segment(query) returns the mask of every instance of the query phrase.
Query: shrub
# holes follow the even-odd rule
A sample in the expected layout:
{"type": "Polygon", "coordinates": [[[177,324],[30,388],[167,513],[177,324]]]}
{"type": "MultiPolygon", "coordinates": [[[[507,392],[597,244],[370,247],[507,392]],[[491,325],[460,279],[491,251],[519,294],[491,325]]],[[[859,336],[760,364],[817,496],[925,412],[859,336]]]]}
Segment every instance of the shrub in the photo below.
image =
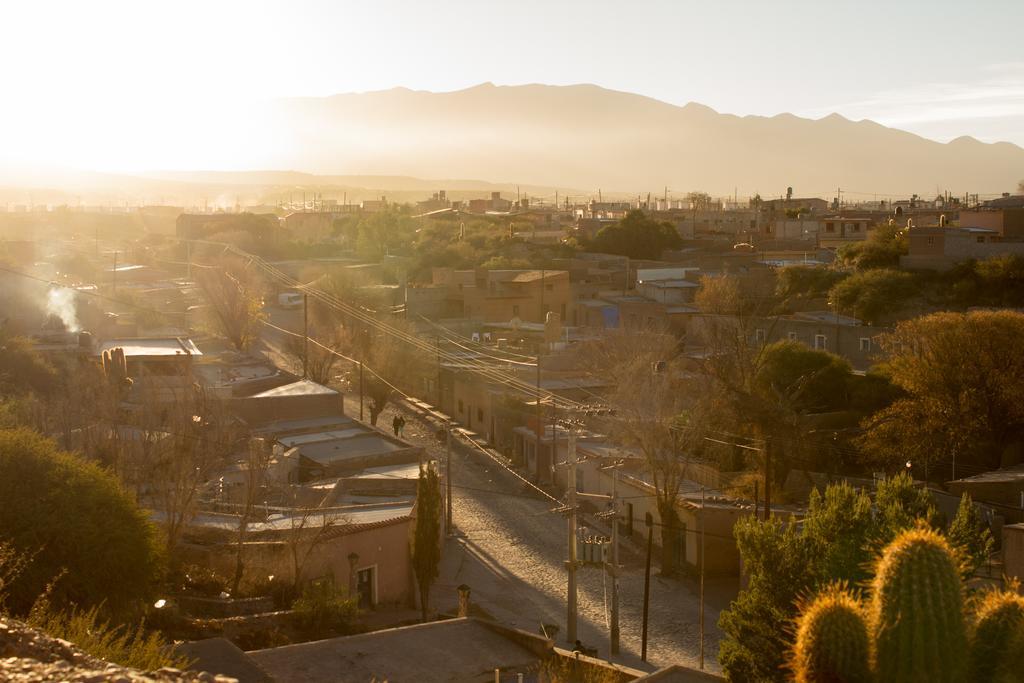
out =
{"type": "Polygon", "coordinates": [[[356,597],[349,597],[347,591],[337,588],[332,581],[321,581],[308,584],[301,595],[293,604],[293,609],[297,627],[311,637],[322,637],[332,635],[339,635],[351,632],[358,612],[358,603],[356,597]]]}
{"type": "Polygon", "coordinates": [[[163,560],[155,530],[144,513],[113,475],[94,464],[57,449],[53,442],[28,429],[0,430],[0,534],[17,551],[33,557],[8,592],[7,607],[15,614],[26,614],[35,600],[58,575],[53,591],[55,601],[87,608],[102,604],[114,612],[138,608],[151,594],[162,572],[163,560]]]}

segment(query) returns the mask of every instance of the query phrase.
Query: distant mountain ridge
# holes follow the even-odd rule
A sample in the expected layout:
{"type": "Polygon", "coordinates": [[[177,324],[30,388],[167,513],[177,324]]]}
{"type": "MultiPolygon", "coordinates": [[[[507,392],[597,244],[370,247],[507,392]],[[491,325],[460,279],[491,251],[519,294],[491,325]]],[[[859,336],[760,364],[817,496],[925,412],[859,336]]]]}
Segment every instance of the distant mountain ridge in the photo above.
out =
{"type": "Polygon", "coordinates": [[[588,85],[554,86],[541,85],[501,86],[486,83],[460,91],[437,93],[398,88],[373,92],[277,100],[268,105],[281,140],[275,166],[325,174],[351,173],[426,177],[483,178],[494,181],[639,192],[662,190],[666,185],[677,194],[698,188],[717,194],[782,194],[789,185],[800,195],[832,196],[837,188],[864,194],[929,194],[938,191],[990,193],[1013,189],[1024,174],[1024,149],[1009,143],[983,143],[967,136],[943,144],[867,120],[854,122],[835,113],[815,121],[784,113],[773,117],[724,115],[696,102],[681,107],[643,96],[588,85]]]}

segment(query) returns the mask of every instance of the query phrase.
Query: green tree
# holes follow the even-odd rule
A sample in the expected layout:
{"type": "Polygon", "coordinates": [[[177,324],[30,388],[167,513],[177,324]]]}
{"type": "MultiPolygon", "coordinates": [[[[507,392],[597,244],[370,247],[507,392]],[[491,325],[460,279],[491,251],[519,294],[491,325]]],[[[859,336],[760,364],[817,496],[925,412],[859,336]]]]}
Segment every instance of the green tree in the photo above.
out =
{"type": "Polygon", "coordinates": [[[890,316],[905,307],[916,293],[914,276],[906,272],[880,268],[859,271],[839,282],[830,291],[830,300],[840,312],[850,314],[871,324],[883,322],[890,316]]]}
{"type": "Polygon", "coordinates": [[[58,374],[55,368],[33,349],[31,344],[26,338],[7,336],[0,332],[0,393],[9,396],[22,396],[29,393],[45,395],[56,389],[59,385],[58,374]]]}
{"type": "Polygon", "coordinates": [[[964,493],[959,504],[957,512],[947,531],[947,536],[953,546],[960,548],[961,552],[962,575],[965,579],[971,576],[989,559],[994,547],[994,540],[990,531],[983,521],[977,507],[973,503],[969,494],[964,493]]]}
{"type": "Polygon", "coordinates": [[[967,313],[937,313],[900,323],[881,343],[889,355],[885,369],[892,383],[905,394],[886,408],[865,419],[859,445],[868,462],[894,470],[902,468],[908,460],[923,475],[938,463],[951,467],[938,473],[946,477],[954,462],[968,467],[992,469],[1014,462],[1014,454],[1024,443],[1024,405],[1019,400],[1019,388],[1024,385],[1024,314],[1010,311],[979,311],[967,313]]]}
{"type": "Polygon", "coordinates": [[[427,621],[429,612],[429,597],[431,588],[438,574],[441,552],[441,527],[442,515],[441,494],[438,474],[433,464],[429,463],[421,466],[417,489],[414,535],[412,545],[412,558],[413,568],[420,594],[420,604],[423,622],[427,621]]]}
{"type": "Polygon", "coordinates": [[[852,374],[852,369],[847,361],[829,352],[812,349],[796,341],[782,340],[769,345],[763,349],[760,366],[757,372],[756,381],[760,390],[767,393],[775,393],[789,397],[795,410],[802,412],[818,412],[846,407],[847,401],[847,383],[852,374]]]}
{"type": "Polygon", "coordinates": [[[785,677],[784,666],[789,643],[787,633],[778,626],[789,622],[796,612],[794,604],[808,584],[807,569],[815,563],[812,546],[793,524],[786,524],[777,518],[761,521],[749,516],[737,522],[733,531],[749,580],[747,586],[720,616],[719,626],[725,635],[719,648],[719,661],[728,679],[736,681],[782,681],[785,677]]]}
{"type": "Polygon", "coordinates": [[[163,558],[155,530],[143,512],[112,474],[71,454],[58,450],[52,441],[26,429],[0,431],[0,534],[15,549],[33,558],[9,591],[7,606],[16,614],[24,614],[55,579],[52,595],[55,604],[74,604],[84,608],[102,604],[116,613],[135,608],[150,595],[163,569],[163,558]]]}
{"type": "Polygon", "coordinates": [[[587,250],[593,252],[615,254],[637,259],[659,259],[665,250],[679,248],[682,244],[681,238],[671,223],[656,220],[649,217],[641,210],[634,210],[616,224],[602,228],[587,246],[587,250]]]}
{"type": "Polygon", "coordinates": [[[831,289],[849,274],[838,270],[816,266],[794,265],[781,268],[777,271],[776,294],[791,305],[798,301],[826,297],[831,289]]]}
{"type": "Polygon", "coordinates": [[[852,267],[859,271],[882,268],[899,268],[899,256],[908,254],[908,246],[905,234],[905,228],[894,224],[878,225],[870,232],[866,240],[843,245],[837,252],[838,259],[841,264],[852,267]]]}
{"type": "Polygon", "coordinates": [[[376,261],[385,256],[407,251],[414,240],[416,227],[415,221],[406,213],[396,208],[390,208],[384,211],[373,213],[360,220],[357,228],[356,251],[361,257],[376,261]]]}

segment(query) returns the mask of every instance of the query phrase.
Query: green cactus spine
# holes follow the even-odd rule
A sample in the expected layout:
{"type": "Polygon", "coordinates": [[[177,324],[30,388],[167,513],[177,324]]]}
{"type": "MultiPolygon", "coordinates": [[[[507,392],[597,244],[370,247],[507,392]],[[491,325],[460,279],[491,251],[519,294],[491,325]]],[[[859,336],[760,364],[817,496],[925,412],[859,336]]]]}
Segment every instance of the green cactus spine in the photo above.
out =
{"type": "Polygon", "coordinates": [[[879,560],[873,585],[870,624],[873,641],[873,666],[878,680],[896,683],[958,683],[966,679],[967,659],[967,637],[963,608],[963,598],[957,559],[944,538],[929,529],[921,528],[902,533],[886,547],[879,560]]]}
{"type": "Polygon", "coordinates": [[[853,595],[842,586],[833,586],[822,593],[803,610],[798,622],[796,640],[792,665],[796,683],[865,683],[871,680],[869,665],[869,641],[868,626],[862,605],[853,595]]]}
{"type": "Polygon", "coordinates": [[[993,681],[1024,681],[1024,671],[1020,667],[1022,663],[1021,650],[1024,646],[1024,597],[1010,592],[991,592],[982,599],[977,610],[977,619],[971,641],[970,658],[970,680],[979,683],[993,681]]]}

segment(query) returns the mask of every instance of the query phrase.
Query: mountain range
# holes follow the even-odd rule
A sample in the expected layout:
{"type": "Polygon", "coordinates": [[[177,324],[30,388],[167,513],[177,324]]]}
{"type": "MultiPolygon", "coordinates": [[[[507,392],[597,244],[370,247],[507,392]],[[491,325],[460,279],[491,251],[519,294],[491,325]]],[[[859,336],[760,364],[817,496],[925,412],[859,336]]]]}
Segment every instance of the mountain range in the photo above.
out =
{"type": "MultiPolygon", "coordinates": [[[[268,100],[253,106],[245,144],[259,168],[280,170],[222,171],[157,171],[126,176],[80,173],[59,175],[47,185],[66,193],[184,203],[217,199],[223,205],[246,200],[275,201],[306,190],[355,201],[384,193],[398,201],[420,198],[442,188],[453,194],[520,191],[532,196],[575,195],[635,196],[644,193],[682,195],[695,189],[721,195],[777,197],[791,187],[797,196],[843,197],[856,199],[917,194],[928,197],[940,192],[990,194],[1015,190],[1024,173],[1024,148],[1005,142],[989,144],[964,136],[944,144],[867,120],[852,121],[836,114],[813,120],[784,113],[773,117],[724,115],[697,103],[678,106],[644,96],[587,85],[554,86],[544,85],[498,86],[488,83],[462,90],[438,93],[397,88],[384,91],[268,100]]],[[[0,185],[39,187],[38,183],[0,178],[0,185]]],[[[226,129],[223,136],[241,135],[226,129]]]]}
{"type": "Polygon", "coordinates": [[[933,194],[936,190],[985,194],[1013,190],[1024,175],[1024,149],[1007,142],[988,144],[966,136],[944,144],[869,121],[851,121],[835,114],[816,120],[785,114],[770,117],[725,115],[700,104],[674,105],[647,97],[588,85],[556,86],[541,85],[497,86],[487,83],[460,91],[441,93],[397,89],[317,98],[294,98],[272,101],[269,114],[288,143],[278,140],[275,167],[326,173],[402,174],[421,177],[471,177],[499,181],[629,192],[706,190],[714,194],[754,194],[777,196],[792,186],[797,195],[833,196],[837,188],[865,195],[933,194]]]}

